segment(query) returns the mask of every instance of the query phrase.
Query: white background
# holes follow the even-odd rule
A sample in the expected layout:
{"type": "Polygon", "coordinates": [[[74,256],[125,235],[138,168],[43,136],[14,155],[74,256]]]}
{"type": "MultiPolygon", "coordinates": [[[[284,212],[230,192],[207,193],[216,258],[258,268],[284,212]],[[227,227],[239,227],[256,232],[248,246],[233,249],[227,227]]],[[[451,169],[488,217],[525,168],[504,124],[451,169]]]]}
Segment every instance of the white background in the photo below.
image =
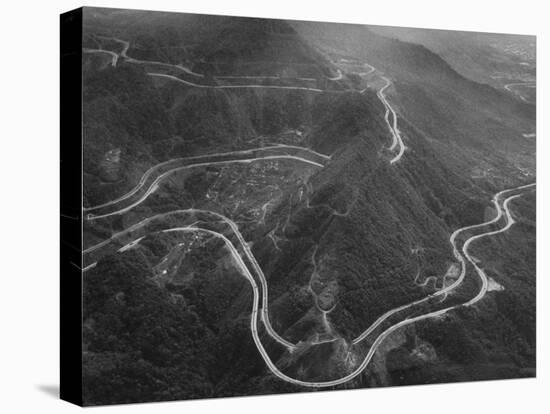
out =
{"type": "MultiPolygon", "coordinates": [[[[0,411],[6,413],[26,412],[55,413],[73,412],[79,409],[56,398],[58,388],[59,214],[59,105],[59,47],[58,14],[83,5],[77,1],[11,1],[2,3],[1,85],[0,94],[2,100],[0,152],[1,207],[0,222],[0,411]]],[[[252,1],[230,0],[172,1],[88,1],[85,5],[315,20],[531,34],[537,34],[538,58],[538,152],[538,375],[538,379],[316,393],[123,406],[92,409],[129,413],[154,412],[249,413],[296,412],[327,413],[356,411],[381,412],[463,413],[467,412],[526,413],[548,412],[550,404],[549,357],[549,329],[542,329],[548,318],[549,284],[544,281],[549,269],[548,220],[544,214],[548,207],[548,149],[543,132],[543,100],[547,91],[549,32],[548,15],[544,1],[423,0],[361,1],[340,0],[300,2],[296,0],[252,1]]]]}

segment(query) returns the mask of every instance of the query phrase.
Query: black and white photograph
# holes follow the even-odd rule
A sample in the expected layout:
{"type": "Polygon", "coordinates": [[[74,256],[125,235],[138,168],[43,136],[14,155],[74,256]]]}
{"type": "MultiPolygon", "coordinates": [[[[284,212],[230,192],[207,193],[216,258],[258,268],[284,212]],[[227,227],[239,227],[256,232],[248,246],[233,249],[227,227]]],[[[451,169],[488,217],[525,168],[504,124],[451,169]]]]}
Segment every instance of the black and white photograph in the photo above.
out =
{"type": "Polygon", "coordinates": [[[125,413],[276,414],[392,414],[543,414],[549,405],[550,275],[549,146],[546,141],[550,32],[544,2],[500,0],[417,0],[316,2],[237,0],[108,0],[39,2],[34,0],[4,5],[2,86],[2,282],[0,306],[0,413],[71,414],[85,410],[125,413]]]}
{"type": "Polygon", "coordinates": [[[94,405],[532,377],[536,375],[535,327],[536,193],[536,38],[530,36],[114,9],[84,8],[82,47],[83,255],[83,404],[94,405]]]}

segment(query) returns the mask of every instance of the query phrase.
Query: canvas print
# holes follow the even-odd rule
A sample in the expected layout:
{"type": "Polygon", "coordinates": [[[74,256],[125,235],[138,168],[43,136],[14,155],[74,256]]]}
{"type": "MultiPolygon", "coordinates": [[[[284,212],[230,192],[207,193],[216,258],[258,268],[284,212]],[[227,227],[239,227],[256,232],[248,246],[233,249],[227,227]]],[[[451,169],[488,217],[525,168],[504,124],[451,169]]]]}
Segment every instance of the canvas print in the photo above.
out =
{"type": "Polygon", "coordinates": [[[84,8],[82,42],[83,279],[82,358],[83,403],[94,405],[535,377],[536,195],[536,40],[531,36],[129,10],[84,8]]]}

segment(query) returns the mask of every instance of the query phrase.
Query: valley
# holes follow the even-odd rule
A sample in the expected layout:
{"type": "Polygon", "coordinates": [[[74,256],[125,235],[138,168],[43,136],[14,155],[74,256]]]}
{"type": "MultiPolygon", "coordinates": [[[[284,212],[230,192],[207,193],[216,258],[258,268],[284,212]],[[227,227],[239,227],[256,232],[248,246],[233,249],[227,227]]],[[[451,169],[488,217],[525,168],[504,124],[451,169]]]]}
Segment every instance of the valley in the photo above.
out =
{"type": "MultiPolygon", "coordinates": [[[[488,271],[478,257],[493,251],[491,242],[511,233],[535,205],[514,211],[519,200],[531,200],[536,188],[534,154],[534,101],[522,92],[533,83],[508,83],[502,91],[464,78],[433,53],[412,44],[383,38],[360,26],[346,25],[350,34],[304,22],[263,24],[262,19],[189,17],[146,35],[133,14],[126,15],[114,30],[106,28],[109,12],[90,18],[85,50],[85,107],[84,242],[83,261],[87,326],[85,333],[90,402],[128,401],[122,393],[107,397],[96,373],[118,373],[128,357],[139,362],[125,366],[147,384],[144,399],[165,400],[164,386],[178,383],[174,399],[365,386],[379,381],[422,383],[440,370],[434,361],[451,366],[453,344],[443,346],[430,327],[446,322],[462,340],[469,337],[480,314],[490,314],[502,295],[509,295],[506,280],[488,271]],[[415,361],[421,372],[393,374],[398,367],[411,337],[435,349],[430,363],[415,361]],[[385,353],[383,368],[371,362],[396,332],[408,339],[385,353]],[[144,380],[144,374],[155,377],[156,384],[144,380]],[[343,45],[340,37],[358,41],[343,45]]],[[[487,349],[483,364],[499,364],[490,354],[506,347],[495,335],[483,340],[487,349]]],[[[530,292],[534,285],[533,270],[527,261],[516,270],[532,276],[522,289],[530,292]]],[[[511,357],[518,370],[530,365],[532,360],[511,357]]],[[[514,330],[512,316],[506,316],[505,329],[514,330]]],[[[474,377],[489,378],[492,367],[474,377]]],[[[464,380],[458,375],[445,380],[464,380]]]]}

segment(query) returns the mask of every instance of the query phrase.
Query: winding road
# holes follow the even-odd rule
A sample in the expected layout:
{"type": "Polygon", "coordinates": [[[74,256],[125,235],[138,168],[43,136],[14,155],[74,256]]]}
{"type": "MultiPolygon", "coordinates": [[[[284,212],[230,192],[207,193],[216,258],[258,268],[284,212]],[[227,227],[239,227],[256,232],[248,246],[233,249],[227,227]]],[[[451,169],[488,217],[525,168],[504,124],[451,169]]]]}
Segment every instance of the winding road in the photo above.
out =
{"type": "Polygon", "coordinates": [[[114,200],[98,205],[83,209],[88,220],[94,220],[125,212],[142,203],[149,195],[155,191],[159,183],[175,172],[187,169],[212,166],[219,166],[233,164],[248,164],[259,161],[291,160],[323,168],[331,157],[306,148],[281,144],[279,145],[222,153],[208,154],[199,156],[178,158],[163,162],[152,167],[145,172],[136,186],[126,194],[114,200]]]}
{"type": "MultiPolygon", "coordinates": [[[[150,76],[178,82],[188,86],[205,89],[268,89],[291,90],[299,90],[317,93],[329,92],[334,93],[344,93],[350,91],[344,90],[331,90],[300,86],[265,85],[257,84],[233,85],[209,85],[196,83],[170,74],[155,72],[146,72],[150,76]]],[[[406,148],[404,144],[400,131],[397,126],[397,116],[395,111],[388,101],[384,91],[391,85],[391,81],[386,76],[379,75],[385,81],[385,85],[376,93],[386,110],[385,117],[385,121],[392,136],[392,142],[389,150],[394,152],[397,148],[397,153],[390,161],[391,165],[397,162],[401,159],[406,148]],[[392,122],[390,123],[389,118],[390,112],[392,116],[392,122]]],[[[130,57],[127,53],[130,46],[129,42],[121,39],[98,36],[100,38],[112,40],[123,45],[119,56],[130,63],[155,65],[164,67],[173,68],[198,78],[206,78],[203,74],[196,73],[186,67],[158,61],[151,61],[141,60],[130,57]]],[[[253,76],[223,75],[214,77],[218,79],[280,79],[280,77],[270,76],[253,76]]],[[[108,53],[113,55],[113,66],[116,66],[116,61],[119,55],[115,52],[102,49],[87,49],[87,53],[108,53]]],[[[365,62],[363,66],[368,67],[368,71],[359,73],[363,76],[367,76],[376,71],[375,67],[365,62]]],[[[338,68],[338,72],[337,76],[327,79],[333,81],[337,81],[343,78],[343,72],[338,68]]],[[[297,79],[308,81],[314,81],[314,78],[299,78],[297,79]]],[[[364,88],[361,93],[366,92],[364,88]]]]}
{"type": "MultiPolygon", "coordinates": [[[[179,77],[167,74],[147,72],[148,76],[165,78],[182,83],[188,86],[207,89],[268,89],[291,90],[300,90],[321,93],[326,91],[321,89],[297,86],[287,86],[265,85],[249,84],[251,85],[208,85],[198,84],[179,78],[179,77]]],[[[334,92],[343,92],[341,91],[331,91],[334,92]]]]}
{"type": "MultiPolygon", "coordinates": [[[[383,331],[374,341],[362,362],[352,373],[336,380],[320,382],[308,382],[289,377],[278,369],[270,358],[262,344],[258,334],[258,323],[257,319],[259,314],[268,334],[292,353],[298,346],[283,338],[272,328],[269,317],[268,285],[264,274],[235,222],[220,214],[212,211],[194,209],[180,210],[163,214],[148,218],[113,236],[109,239],[84,251],[85,255],[107,246],[124,235],[130,234],[159,218],[164,218],[169,215],[183,214],[195,217],[198,213],[216,218],[215,222],[222,222],[228,224],[240,247],[244,254],[244,259],[231,241],[221,233],[204,227],[197,227],[197,221],[185,227],[179,227],[162,230],[163,232],[188,231],[202,231],[224,240],[244,275],[252,285],[254,297],[251,318],[251,331],[258,350],[271,372],[281,379],[299,386],[318,388],[334,386],[345,383],[359,375],[366,367],[382,341],[392,332],[401,327],[421,320],[440,316],[451,310],[461,306],[471,306],[481,299],[487,292],[487,277],[481,268],[475,263],[468,250],[473,241],[506,231],[513,225],[514,221],[510,213],[509,202],[522,194],[513,194],[503,198],[508,193],[528,189],[537,185],[534,183],[502,191],[494,195],[493,202],[497,212],[494,218],[486,222],[461,228],[452,233],[450,240],[455,256],[460,262],[462,269],[459,277],[450,285],[424,298],[388,311],[380,317],[360,335],[349,344],[349,346],[357,345],[365,339],[383,322],[393,315],[442,295],[446,295],[458,287],[464,279],[467,273],[466,260],[473,265],[481,280],[482,287],[477,295],[466,303],[448,307],[411,318],[406,318],[383,331]],[[460,251],[457,245],[457,237],[465,232],[488,227],[497,223],[504,216],[507,224],[498,230],[492,230],[472,236],[465,241],[460,251]],[[262,306],[259,310],[259,290],[253,275],[244,260],[247,260],[260,282],[262,289],[262,306]]],[[[141,235],[125,245],[136,244],[145,236],[141,235]]],[[[96,262],[85,266],[90,269],[96,262]]]]}
{"type": "MultiPolygon", "coordinates": [[[[346,91],[328,90],[299,86],[265,85],[258,84],[238,85],[209,85],[201,84],[186,80],[173,75],[163,73],[151,72],[147,72],[147,75],[154,77],[159,77],[168,79],[182,83],[188,86],[209,89],[249,89],[253,88],[260,89],[300,90],[320,93],[321,92],[344,92],[346,91]]],[[[159,61],[154,61],[135,59],[127,55],[130,46],[130,42],[116,38],[108,38],[101,36],[97,37],[113,41],[122,44],[122,50],[119,55],[129,63],[148,65],[155,65],[175,69],[198,78],[205,78],[204,74],[197,73],[182,65],[177,65],[159,61]]],[[[281,76],[265,76],[227,75],[213,76],[217,79],[252,79],[263,80],[267,79],[274,80],[280,80],[281,76]]],[[[294,79],[309,82],[316,81],[316,78],[309,78],[299,77],[294,79]]],[[[338,69],[338,76],[326,79],[336,81],[342,79],[342,73],[338,69]]],[[[109,53],[116,54],[115,52],[109,51],[104,51],[109,53]]]]}
{"type": "Polygon", "coordinates": [[[246,261],[250,263],[250,267],[260,282],[262,289],[262,305],[261,316],[267,331],[271,337],[290,351],[294,350],[296,346],[283,338],[275,332],[271,325],[268,310],[268,285],[264,274],[243,237],[236,223],[227,217],[213,211],[192,208],[172,211],[147,218],[114,235],[110,238],[83,251],[86,267],[89,268],[106,255],[118,252],[123,252],[139,243],[146,235],[157,232],[171,232],[171,228],[159,229],[159,224],[169,220],[184,222],[188,220],[195,220],[190,224],[178,229],[189,228],[202,222],[201,230],[206,230],[211,233],[222,234],[222,231],[215,231],[205,226],[223,224],[228,225],[231,230],[231,237],[235,236],[235,242],[231,246],[238,245],[245,256],[239,256],[240,261],[246,261]],[[153,227],[155,231],[149,231],[146,227],[153,227]],[[126,238],[131,237],[131,242],[126,238]]]}
{"type": "MultiPolygon", "coordinates": [[[[392,138],[392,142],[389,148],[390,151],[397,151],[397,154],[390,160],[390,164],[394,164],[401,159],[406,149],[401,135],[401,131],[398,129],[397,122],[397,116],[396,112],[387,99],[384,91],[393,83],[386,76],[380,75],[379,76],[385,83],[377,92],[377,96],[382,103],[385,109],[384,119],[392,138]],[[391,113],[392,117],[392,121],[390,123],[389,117],[391,113]]],[[[364,65],[369,66],[370,70],[365,73],[360,74],[366,76],[376,71],[376,68],[364,62],[364,65]]],[[[363,93],[369,89],[367,86],[366,88],[359,92],[363,93]]]]}
{"type": "Polygon", "coordinates": [[[114,52],[102,49],[95,49],[83,48],[83,52],[85,53],[94,54],[107,54],[111,56],[111,66],[116,67],[118,60],[118,54],[114,53],[114,52]]]}
{"type": "Polygon", "coordinates": [[[404,144],[402,139],[401,134],[397,126],[397,116],[395,111],[388,101],[384,93],[384,91],[391,85],[391,81],[385,76],[380,77],[385,81],[385,85],[377,92],[377,96],[383,104],[386,110],[384,118],[387,126],[391,133],[392,137],[392,143],[389,150],[395,150],[398,146],[398,152],[390,161],[391,165],[397,162],[401,159],[406,148],[404,144]],[[390,124],[389,118],[390,112],[392,116],[392,121],[390,124]]]}
{"type": "MultiPolygon", "coordinates": [[[[467,302],[438,309],[412,317],[403,316],[402,320],[383,330],[374,340],[359,365],[347,375],[334,380],[309,382],[293,378],[280,371],[270,357],[261,341],[258,330],[258,317],[262,322],[269,336],[292,353],[301,345],[292,343],[279,335],[272,327],[269,316],[269,300],[267,279],[237,225],[234,221],[216,212],[197,209],[177,210],[147,218],[114,235],[110,238],[85,250],[83,254],[87,261],[84,270],[92,269],[102,257],[114,249],[118,252],[122,252],[136,245],[148,234],[160,231],[166,233],[204,233],[222,240],[234,259],[241,273],[250,283],[253,293],[253,299],[250,321],[250,329],[255,344],[268,369],[281,380],[300,386],[314,388],[331,387],[346,383],[360,375],[368,365],[379,346],[387,336],[401,327],[430,318],[439,317],[452,310],[464,306],[472,306],[486,295],[488,286],[487,275],[471,256],[470,249],[474,241],[508,231],[514,223],[509,206],[510,202],[535,187],[537,183],[533,183],[501,191],[494,196],[492,202],[496,210],[496,216],[489,221],[460,228],[452,233],[449,240],[455,257],[460,264],[461,272],[453,283],[423,298],[387,311],[356,338],[345,344],[350,350],[367,338],[390,317],[409,309],[411,316],[419,305],[423,307],[436,299],[444,299],[462,284],[467,274],[468,263],[472,265],[480,280],[481,287],[478,293],[467,302]],[[155,224],[167,218],[181,218],[184,225],[146,232],[146,226],[155,224]],[[228,226],[231,231],[227,236],[216,227],[221,224],[228,226]],[[462,236],[474,232],[459,245],[462,236]],[[187,219],[194,219],[192,223],[186,224],[187,219]],[[498,229],[493,228],[503,221],[498,229]]],[[[329,160],[329,156],[304,148],[293,146],[277,145],[268,147],[174,159],[158,164],[145,172],[136,186],[126,194],[112,201],[84,209],[87,220],[96,220],[129,211],[147,199],[164,179],[176,171],[192,168],[285,159],[308,164],[317,168],[323,168],[329,160]]],[[[389,163],[394,164],[400,160],[406,148],[397,125],[397,115],[384,93],[392,83],[386,76],[380,76],[385,83],[376,94],[386,109],[384,118],[393,139],[389,150],[398,152],[389,163]]],[[[150,76],[171,79],[194,87],[216,89],[255,88],[292,89],[325,92],[320,89],[295,86],[247,85],[200,85],[168,74],[149,72],[150,76]]],[[[130,62],[172,66],[199,78],[203,75],[196,74],[181,66],[155,62],[138,61],[127,56],[129,42],[114,39],[124,45],[119,55],[130,62]]],[[[86,53],[107,53],[118,56],[115,52],[89,49],[86,53]]],[[[377,69],[369,65],[371,69],[367,75],[377,69]]],[[[113,67],[117,60],[113,57],[113,67]]]]}

